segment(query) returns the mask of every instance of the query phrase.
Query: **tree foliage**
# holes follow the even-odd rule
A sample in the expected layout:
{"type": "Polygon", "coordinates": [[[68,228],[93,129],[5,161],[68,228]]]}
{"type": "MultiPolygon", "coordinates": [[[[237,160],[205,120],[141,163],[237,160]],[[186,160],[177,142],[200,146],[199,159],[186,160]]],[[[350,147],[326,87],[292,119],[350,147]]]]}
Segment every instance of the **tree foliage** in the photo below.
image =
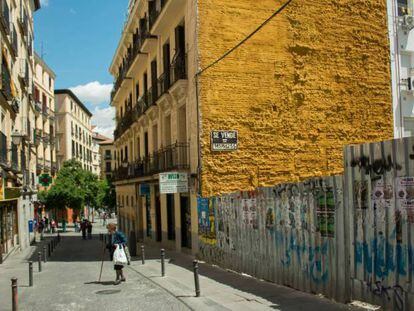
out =
{"type": "Polygon", "coordinates": [[[75,160],[69,160],[64,163],[53,184],[49,190],[40,192],[38,196],[40,202],[46,205],[46,208],[51,209],[55,208],[62,209],[66,207],[79,210],[85,205],[93,207],[99,207],[99,197],[103,196],[100,192],[102,188],[97,176],[90,172],[83,169],[81,163],[75,160]]]}

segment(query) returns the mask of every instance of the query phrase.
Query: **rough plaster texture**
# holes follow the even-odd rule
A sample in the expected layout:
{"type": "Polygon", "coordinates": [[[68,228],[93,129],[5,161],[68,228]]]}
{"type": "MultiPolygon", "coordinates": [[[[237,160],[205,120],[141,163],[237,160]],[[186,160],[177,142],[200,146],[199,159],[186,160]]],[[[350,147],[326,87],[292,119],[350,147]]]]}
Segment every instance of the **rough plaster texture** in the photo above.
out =
{"type": "MultiPolygon", "coordinates": [[[[202,135],[202,180],[203,196],[286,182],[298,181],[308,177],[336,174],[343,172],[342,155],[344,145],[392,138],[392,113],[389,62],[389,46],[387,33],[385,0],[306,0],[302,1],[294,0],[289,7],[269,23],[249,41],[223,61],[200,76],[200,99],[202,135]],[[210,133],[211,129],[230,129],[239,131],[239,148],[237,152],[212,154],[210,150],[210,133]]],[[[272,14],[284,1],[264,0],[260,1],[244,0],[235,1],[219,0],[199,0],[199,33],[198,38],[201,67],[203,68],[236,44],[272,14]]]]}

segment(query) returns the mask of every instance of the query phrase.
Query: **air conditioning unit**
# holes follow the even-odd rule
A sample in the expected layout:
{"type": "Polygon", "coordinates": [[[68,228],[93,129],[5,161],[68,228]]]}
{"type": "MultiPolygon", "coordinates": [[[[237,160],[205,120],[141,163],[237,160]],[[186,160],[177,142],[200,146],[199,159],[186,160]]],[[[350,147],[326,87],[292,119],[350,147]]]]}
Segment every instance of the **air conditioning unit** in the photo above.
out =
{"type": "Polygon", "coordinates": [[[414,27],[414,16],[412,15],[404,15],[402,18],[401,25],[402,23],[402,28],[408,31],[412,30],[414,27]]]}

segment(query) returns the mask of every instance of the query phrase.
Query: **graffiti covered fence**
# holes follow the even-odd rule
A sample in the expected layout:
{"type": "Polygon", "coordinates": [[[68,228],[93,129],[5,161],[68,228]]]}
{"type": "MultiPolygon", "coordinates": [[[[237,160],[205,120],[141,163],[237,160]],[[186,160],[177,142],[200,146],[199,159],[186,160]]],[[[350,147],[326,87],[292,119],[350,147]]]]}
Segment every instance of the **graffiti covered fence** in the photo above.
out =
{"type": "Polygon", "coordinates": [[[414,305],[412,281],[414,269],[414,138],[347,147],[345,151],[344,176],[337,176],[312,179],[301,183],[280,185],[268,188],[259,188],[251,192],[241,192],[205,199],[198,199],[200,257],[212,263],[280,284],[287,285],[303,291],[319,293],[343,302],[356,299],[382,305],[391,310],[410,310],[414,305]]]}

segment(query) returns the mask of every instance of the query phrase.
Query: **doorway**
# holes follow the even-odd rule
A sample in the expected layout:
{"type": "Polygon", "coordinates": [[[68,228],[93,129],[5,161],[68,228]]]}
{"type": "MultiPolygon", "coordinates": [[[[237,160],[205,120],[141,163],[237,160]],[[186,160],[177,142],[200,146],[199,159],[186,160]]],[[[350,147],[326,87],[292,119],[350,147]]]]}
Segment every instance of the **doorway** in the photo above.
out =
{"type": "Polygon", "coordinates": [[[174,194],[167,194],[167,225],[168,229],[167,232],[168,236],[168,240],[175,240],[175,213],[174,198],[174,194]]]}
{"type": "Polygon", "coordinates": [[[182,247],[191,248],[191,210],[190,206],[189,197],[180,195],[181,217],[181,238],[182,236],[181,243],[182,247]]]}
{"type": "Polygon", "coordinates": [[[161,212],[161,207],[160,198],[159,189],[160,188],[156,187],[155,198],[155,203],[156,221],[156,240],[157,242],[161,242],[162,240],[162,231],[161,212]]]}

